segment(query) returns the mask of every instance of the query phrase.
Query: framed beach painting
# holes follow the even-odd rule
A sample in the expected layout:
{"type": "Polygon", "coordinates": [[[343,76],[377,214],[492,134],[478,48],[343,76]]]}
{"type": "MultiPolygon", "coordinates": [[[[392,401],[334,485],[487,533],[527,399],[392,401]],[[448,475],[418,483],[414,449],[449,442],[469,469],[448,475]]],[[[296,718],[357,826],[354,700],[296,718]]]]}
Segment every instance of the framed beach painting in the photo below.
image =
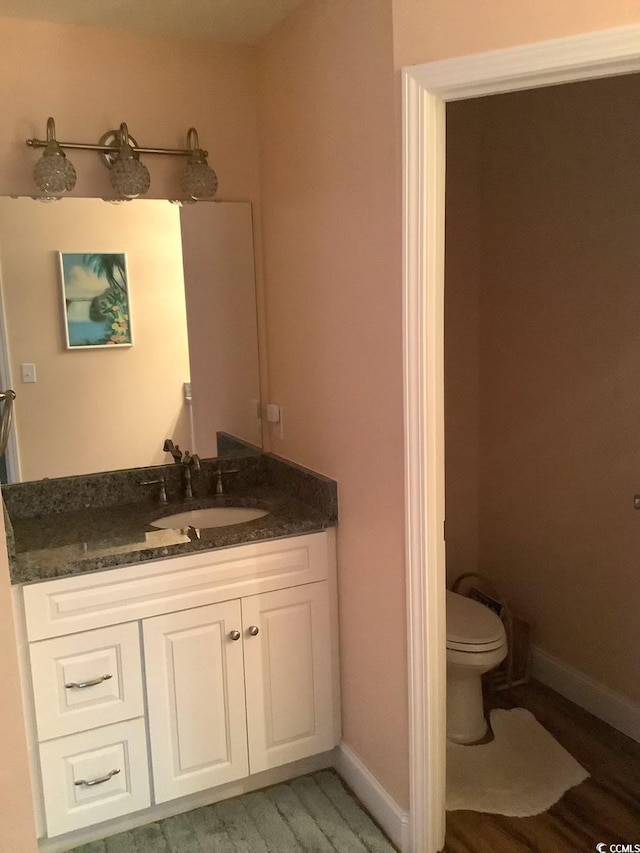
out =
{"type": "Polygon", "coordinates": [[[132,338],[129,287],[125,253],[98,253],[90,254],[59,252],[61,276],[66,346],[70,349],[123,346],[132,346],[132,338]]]}

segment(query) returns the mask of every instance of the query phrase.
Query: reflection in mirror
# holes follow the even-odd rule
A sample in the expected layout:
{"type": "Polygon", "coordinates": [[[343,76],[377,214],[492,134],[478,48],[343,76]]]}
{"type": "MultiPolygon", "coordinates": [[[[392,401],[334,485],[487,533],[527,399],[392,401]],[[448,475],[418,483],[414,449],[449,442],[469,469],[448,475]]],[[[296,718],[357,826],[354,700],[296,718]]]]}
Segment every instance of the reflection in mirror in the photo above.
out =
{"type": "Polygon", "coordinates": [[[257,333],[251,211],[248,203],[202,203],[180,207],[164,201],[140,200],[116,205],[95,199],[68,198],[51,205],[27,199],[1,198],[0,203],[0,268],[4,315],[3,346],[6,364],[0,368],[0,387],[12,386],[17,394],[13,435],[7,454],[10,482],[168,463],[173,460],[162,449],[166,437],[204,458],[217,455],[216,432],[226,431],[253,445],[261,446],[257,333]],[[74,274],[74,305],[63,298],[59,252],[81,255],[125,255],[133,345],[67,349],[65,315],[95,317],[96,296],[108,284],[97,272],[79,267],[74,274]]]}

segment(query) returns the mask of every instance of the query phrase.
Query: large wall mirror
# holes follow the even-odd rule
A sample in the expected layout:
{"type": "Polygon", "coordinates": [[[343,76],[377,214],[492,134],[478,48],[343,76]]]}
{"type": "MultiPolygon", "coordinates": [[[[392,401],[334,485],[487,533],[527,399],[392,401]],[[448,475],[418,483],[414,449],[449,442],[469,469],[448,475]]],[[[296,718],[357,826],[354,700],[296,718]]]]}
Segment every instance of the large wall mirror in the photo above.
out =
{"type": "Polygon", "coordinates": [[[216,432],[225,431],[251,444],[261,446],[257,328],[251,208],[248,203],[202,203],[181,206],[160,200],[139,200],[115,205],[96,199],[68,198],[49,205],[24,198],[0,198],[0,269],[4,322],[1,342],[9,375],[0,377],[3,388],[11,383],[17,394],[11,444],[7,454],[9,481],[32,480],[159,464],[172,461],[162,448],[166,438],[204,458],[217,455],[216,432]],[[115,325],[113,337],[78,338],[78,330],[106,317],[107,330],[112,319],[99,298],[119,272],[109,261],[125,259],[131,345],[120,345],[115,325]],[[74,335],[84,346],[69,345],[68,330],[73,321],[74,335]]]}

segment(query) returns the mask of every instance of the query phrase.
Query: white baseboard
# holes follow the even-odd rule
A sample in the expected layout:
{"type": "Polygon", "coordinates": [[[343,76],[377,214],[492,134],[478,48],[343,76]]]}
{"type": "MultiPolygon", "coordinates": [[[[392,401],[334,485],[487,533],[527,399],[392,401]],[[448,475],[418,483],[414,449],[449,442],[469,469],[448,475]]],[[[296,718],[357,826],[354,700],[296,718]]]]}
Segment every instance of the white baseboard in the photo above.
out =
{"type": "Polygon", "coordinates": [[[389,794],[357,756],[345,743],[341,743],[336,750],[335,768],[399,850],[403,853],[409,851],[410,833],[409,814],[400,808],[389,794]]]}
{"type": "Polygon", "coordinates": [[[580,671],[566,664],[538,647],[534,647],[532,657],[532,674],[535,678],[636,741],[640,743],[640,707],[625,697],[611,690],[580,671]]]}

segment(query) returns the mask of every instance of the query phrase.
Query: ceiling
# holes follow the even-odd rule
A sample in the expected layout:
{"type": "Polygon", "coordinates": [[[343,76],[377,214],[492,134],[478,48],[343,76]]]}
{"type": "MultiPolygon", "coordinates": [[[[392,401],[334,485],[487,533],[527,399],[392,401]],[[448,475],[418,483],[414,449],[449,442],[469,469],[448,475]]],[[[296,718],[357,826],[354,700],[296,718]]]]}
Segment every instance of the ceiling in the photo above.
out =
{"type": "Polygon", "coordinates": [[[241,44],[254,44],[305,0],[1,0],[0,17],[7,17],[114,28],[140,33],[241,44]]]}

